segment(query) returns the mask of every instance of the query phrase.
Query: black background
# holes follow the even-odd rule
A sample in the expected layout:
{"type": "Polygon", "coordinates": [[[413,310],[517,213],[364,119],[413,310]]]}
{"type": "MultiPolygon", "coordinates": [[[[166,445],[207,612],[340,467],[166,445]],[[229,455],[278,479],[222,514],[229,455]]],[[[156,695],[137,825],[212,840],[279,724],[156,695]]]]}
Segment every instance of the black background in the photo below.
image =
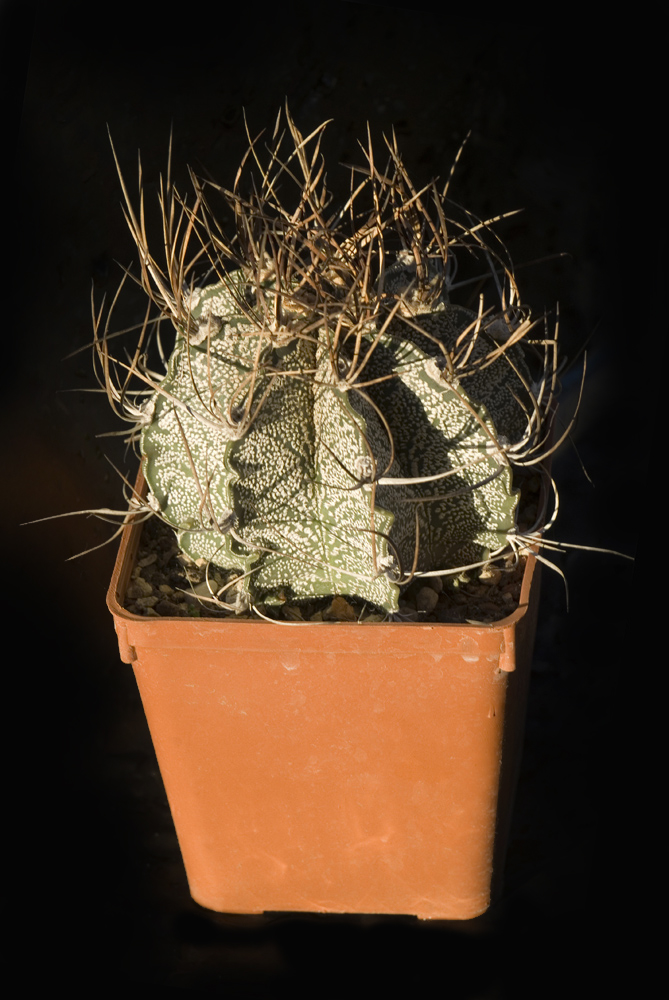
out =
{"type": "MultiPolygon", "coordinates": [[[[0,7],[6,79],[4,241],[10,262],[5,271],[3,423],[5,602],[10,601],[7,664],[8,873],[13,961],[26,982],[43,980],[82,986],[140,984],[272,998],[281,986],[318,996],[377,993],[390,983],[398,993],[492,1000],[499,997],[600,995],[601,984],[649,956],[630,947],[630,933],[645,912],[643,862],[655,807],[644,791],[653,727],[639,717],[657,671],[652,630],[638,623],[641,615],[662,626],[661,588],[655,586],[649,554],[663,518],[648,472],[660,397],[666,269],[654,45],[630,23],[593,29],[570,20],[452,17],[440,7],[290,1],[273,8],[198,4],[180,9],[152,4],[6,3],[0,7]],[[325,149],[331,186],[345,192],[349,176],[335,164],[354,160],[368,120],[377,144],[394,123],[409,173],[420,183],[446,173],[467,131],[472,132],[451,188],[454,197],[481,216],[526,209],[499,228],[517,263],[565,250],[571,256],[519,271],[525,297],[537,312],[559,300],[564,354],[573,359],[589,335],[586,395],[573,437],[553,463],[563,502],[554,538],[648,555],[633,564],[610,555],[573,552],[559,562],[570,580],[569,614],[558,575],[545,573],[523,762],[503,900],[475,921],[421,923],[404,918],[322,916],[228,917],[203,910],[191,900],[131,668],[121,663],[105,596],[116,545],[69,563],[66,557],[106,539],[109,527],[77,516],[21,528],[20,522],[70,510],[120,505],[119,481],[104,454],[127,472],[135,467],[118,439],[96,436],[118,428],[102,396],[69,390],[93,386],[88,352],[62,359],[91,340],[90,293],[112,295],[134,250],[123,219],[107,124],[128,180],[141,147],[149,207],[165,164],[171,123],[176,176],[187,189],[187,162],[229,184],[245,146],[242,107],[254,132],[270,126],[285,97],[303,133],[330,117],[325,149]]],[[[564,381],[565,412],[570,412],[578,387],[578,365],[564,381]]]]}

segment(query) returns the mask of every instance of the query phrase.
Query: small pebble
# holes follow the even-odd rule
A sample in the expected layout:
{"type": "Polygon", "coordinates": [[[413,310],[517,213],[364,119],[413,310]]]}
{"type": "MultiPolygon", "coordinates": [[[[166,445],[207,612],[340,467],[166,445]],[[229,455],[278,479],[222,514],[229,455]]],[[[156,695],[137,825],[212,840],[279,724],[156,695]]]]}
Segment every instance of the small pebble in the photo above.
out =
{"type": "Polygon", "coordinates": [[[161,616],[176,616],[178,611],[178,606],[172,602],[162,599],[155,606],[155,611],[161,616]]]}
{"type": "Polygon", "coordinates": [[[416,597],[416,609],[418,612],[429,613],[433,611],[438,601],[438,594],[435,589],[429,586],[424,586],[418,593],[416,597]]]}
{"type": "Polygon", "coordinates": [[[346,621],[353,621],[357,620],[357,612],[345,598],[341,596],[335,596],[330,605],[323,613],[324,618],[331,618],[335,620],[346,621]]]}
{"type": "Polygon", "coordinates": [[[153,592],[153,588],[151,584],[139,577],[129,583],[127,590],[127,597],[133,600],[150,596],[153,592]]]}
{"type": "Polygon", "coordinates": [[[492,564],[483,568],[480,573],[479,578],[482,583],[489,586],[497,583],[500,579],[502,574],[500,569],[492,564]]]}
{"type": "Polygon", "coordinates": [[[155,596],[149,596],[145,597],[141,597],[137,598],[135,602],[138,607],[145,608],[153,608],[159,602],[159,598],[155,596]]]}
{"type": "Polygon", "coordinates": [[[287,620],[294,621],[303,621],[304,619],[301,608],[299,606],[285,605],[282,610],[284,616],[287,620]]]}

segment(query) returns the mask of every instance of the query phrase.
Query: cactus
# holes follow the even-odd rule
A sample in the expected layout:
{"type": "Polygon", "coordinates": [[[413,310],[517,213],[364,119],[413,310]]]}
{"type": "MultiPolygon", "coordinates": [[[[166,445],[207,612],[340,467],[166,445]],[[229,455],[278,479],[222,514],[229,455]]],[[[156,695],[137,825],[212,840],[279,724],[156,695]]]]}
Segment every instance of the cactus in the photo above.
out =
{"type": "Polygon", "coordinates": [[[320,150],[324,124],[305,139],[285,109],[291,151],[284,157],[278,119],[266,167],[253,140],[231,191],[191,175],[196,197],[191,207],[176,194],[169,176],[160,191],[167,260],[160,267],[149,251],[142,205],[138,220],[121,176],[129,226],[141,254],[141,283],[158,313],[146,321],[131,362],[114,361],[96,318],[96,343],[106,389],[117,411],[135,425],[128,439],[139,444],[150,494],[144,508],[173,526],[184,553],[226,571],[228,582],[215,598],[218,605],[237,611],[335,595],[357,598],[394,615],[402,589],[418,576],[449,576],[523,549],[528,539],[517,527],[519,469],[540,464],[547,453],[556,383],[556,338],[527,334],[536,327],[520,302],[511,262],[489,226],[453,205],[434,180],[419,191],[412,185],[393,136],[384,168],[377,167],[370,139],[364,167],[351,169],[351,196],[338,212],[331,209],[320,150]],[[482,293],[468,307],[452,299],[472,284],[456,280],[457,254],[483,265],[496,296],[490,305],[482,293]],[[149,335],[167,318],[175,329],[175,343],[161,376],[145,360],[149,335]],[[207,200],[218,192],[235,221],[235,236],[227,238],[207,200]],[[250,161],[259,173],[245,195],[241,187],[250,161]],[[294,199],[278,198],[280,188],[293,185],[294,199]]]}

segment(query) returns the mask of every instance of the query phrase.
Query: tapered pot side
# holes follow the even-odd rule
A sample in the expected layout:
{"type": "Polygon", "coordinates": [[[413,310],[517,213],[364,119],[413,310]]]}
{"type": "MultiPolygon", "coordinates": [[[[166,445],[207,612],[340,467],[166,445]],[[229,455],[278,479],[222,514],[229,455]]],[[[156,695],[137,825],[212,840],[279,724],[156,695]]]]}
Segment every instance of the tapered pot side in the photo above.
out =
{"type": "MultiPolygon", "coordinates": [[[[526,697],[537,612],[540,568],[533,556],[527,559],[518,609],[504,620],[487,625],[399,623],[316,623],[274,624],[260,620],[138,617],[122,608],[140,540],[141,523],[125,527],[108,595],[123,660],[133,666],[176,828],[192,896],[200,905],[222,912],[290,911],[416,915],[421,918],[468,919],[484,912],[500,882],[523,736],[526,697]]],[[[135,488],[143,496],[145,488],[141,471],[135,488]]]]}

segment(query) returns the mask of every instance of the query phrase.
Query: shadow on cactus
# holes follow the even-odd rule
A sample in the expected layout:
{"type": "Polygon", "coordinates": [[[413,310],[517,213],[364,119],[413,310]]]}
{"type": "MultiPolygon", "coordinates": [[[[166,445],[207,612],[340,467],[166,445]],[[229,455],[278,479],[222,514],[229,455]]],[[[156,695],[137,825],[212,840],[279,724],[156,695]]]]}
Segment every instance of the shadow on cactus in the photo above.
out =
{"type": "Polygon", "coordinates": [[[276,606],[344,594],[396,618],[400,594],[417,578],[454,577],[552,544],[542,538],[548,497],[556,495],[544,461],[560,442],[553,432],[558,384],[557,333],[532,320],[519,295],[511,260],[490,226],[449,201],[451,173],[442,191],[434,181],[418,191],[409,179],[393,136],[380,164],[368,139],[364,165],[351,168],[350,196],[338,210],[332,209],[320,147],[325,123],[304,139],[287,111],[278,117],[270,146],[252,139],[231,191],[191,173],[194,195],[190,204],[176,193],[169,172],[159,191],[166,259],[158,263],[147,244],[140,168],[140,208],[136,215],[119,167],[128,224],[140,254],[140,282],[150,301],[137,345],[125,361],[110,355],[110,314],[93,311],[100,380],[116,413],[133,425],[128,437],[141,453],[149,494],[131,499],[132,516],[157,516],[175,530],[181,550],[207,568],[209,604],[229,612],[276,616],[276,606]],[[540,472],[549,487],[531,525],[518,528],[520,484],[528,470],[540,472]],[[235,236],[227,238],[209,202],[220,198],[235,223],[235,236]],[[174,348],[166,358],[159,337],[165,320],[175,329],[174,348]],[[150,342],[158,343],[165,372],[154,373],[146,358],[150,342]],[[457,258],[474,267],[473,278],[458,274],[457,258]],[[468,308],[454,300],[472,292],[468,308]]]}

